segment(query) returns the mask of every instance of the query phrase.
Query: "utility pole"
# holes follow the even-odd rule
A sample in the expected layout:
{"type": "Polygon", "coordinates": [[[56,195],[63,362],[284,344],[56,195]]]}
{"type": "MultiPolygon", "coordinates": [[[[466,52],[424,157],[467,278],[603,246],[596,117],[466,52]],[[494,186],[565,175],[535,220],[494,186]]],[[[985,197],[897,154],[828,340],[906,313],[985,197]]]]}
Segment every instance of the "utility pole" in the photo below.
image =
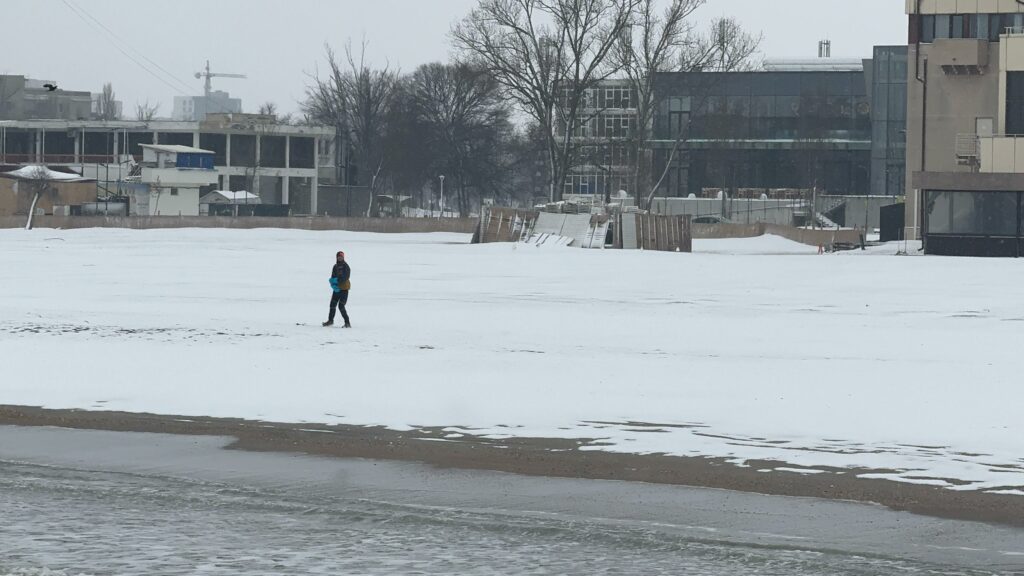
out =
{"type": "Polygon", "coordinates": [[[439,175],[440,183],[440,209],[438,218],[443,217],[444,205],[444,189],[445,175],[439,175]]]}

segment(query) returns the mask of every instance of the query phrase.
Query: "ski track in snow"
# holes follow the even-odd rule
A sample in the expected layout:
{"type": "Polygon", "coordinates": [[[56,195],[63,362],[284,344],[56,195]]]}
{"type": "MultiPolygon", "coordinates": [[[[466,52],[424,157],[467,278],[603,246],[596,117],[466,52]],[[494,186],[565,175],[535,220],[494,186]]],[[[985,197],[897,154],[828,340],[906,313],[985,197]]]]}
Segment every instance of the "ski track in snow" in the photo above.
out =
{"type": "Polygon", "coordinates": [[[451,440],[461,436],[575,438],[581,449],[723,458],[742,466],[753,460],[782,461],[781,470],[831,474],[856,469],[861,475],[963,490],[1024,494],[1024,424],[1016,342],[1024,314],[1018,305],[1024,269],[1018,261],[893,257],[895,246],[828,256],[778,237],[695,241],[695,255],[464,244],[468,237],[453,234],[383,235],[338,232],[198,230],[0,230],[0,403],[333,424],[384,425],[392,428],[445,427],[451,440]],[[345,249],[354,268],[350,305],[355,331],[319,328],[329,301],[328,272],[337,249],[345,249]]]}

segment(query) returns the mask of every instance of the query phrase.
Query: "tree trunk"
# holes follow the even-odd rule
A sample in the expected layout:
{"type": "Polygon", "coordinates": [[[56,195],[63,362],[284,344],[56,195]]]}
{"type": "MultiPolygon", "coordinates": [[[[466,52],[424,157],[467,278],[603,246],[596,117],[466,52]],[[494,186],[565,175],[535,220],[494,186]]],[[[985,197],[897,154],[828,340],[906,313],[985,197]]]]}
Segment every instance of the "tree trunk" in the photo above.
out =
{"type": "Polygon", "coordinates": [[[32,230],[33,223],[33,219],[35,214],[35,210],[42,191],[37,189],[34,196],[30,207],[28,216],[25,228],[27,230],[32,230]]]}

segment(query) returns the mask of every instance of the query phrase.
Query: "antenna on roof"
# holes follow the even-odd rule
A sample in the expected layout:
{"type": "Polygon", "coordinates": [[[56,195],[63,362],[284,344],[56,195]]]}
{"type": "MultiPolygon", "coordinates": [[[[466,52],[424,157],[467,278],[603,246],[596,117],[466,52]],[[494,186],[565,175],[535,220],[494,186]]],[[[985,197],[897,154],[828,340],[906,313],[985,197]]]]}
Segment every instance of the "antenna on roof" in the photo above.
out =
{"type": "Polygon", "coordinates": [[[831,41],[827,39],[819,41],[818,46],[818,58],[831,58],[831,41]]]}

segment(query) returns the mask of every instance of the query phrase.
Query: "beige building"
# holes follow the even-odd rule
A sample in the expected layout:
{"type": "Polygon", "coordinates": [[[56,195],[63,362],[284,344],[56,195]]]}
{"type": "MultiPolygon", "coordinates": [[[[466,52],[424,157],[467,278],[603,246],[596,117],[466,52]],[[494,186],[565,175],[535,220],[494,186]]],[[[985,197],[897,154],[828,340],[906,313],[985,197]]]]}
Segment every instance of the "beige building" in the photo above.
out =
{"type": "MultiPolygon", "coordinates": [[[[36,214],[54,214],[56,206],[78,205],[96,200],[96,181],[82,181],[80,182],[51,182],[47,185],[36,206],[36,214]]],[[[4,174],[0,174],[0,216],[27,215],[33,199],[35,192],[32,182],[10,178],[4,174]]]]}
{"type": "Polygon", "coordinates": [[[1024,251],[1022,219],[1024,195],[1024,3],[1016,0],[907,0],[907,12],[910,16],[907,131],[907,181],[911,183],[907,194],[906,237],[923,239],[926,253],[957,255],[1018,256],[1024,251]]]}

